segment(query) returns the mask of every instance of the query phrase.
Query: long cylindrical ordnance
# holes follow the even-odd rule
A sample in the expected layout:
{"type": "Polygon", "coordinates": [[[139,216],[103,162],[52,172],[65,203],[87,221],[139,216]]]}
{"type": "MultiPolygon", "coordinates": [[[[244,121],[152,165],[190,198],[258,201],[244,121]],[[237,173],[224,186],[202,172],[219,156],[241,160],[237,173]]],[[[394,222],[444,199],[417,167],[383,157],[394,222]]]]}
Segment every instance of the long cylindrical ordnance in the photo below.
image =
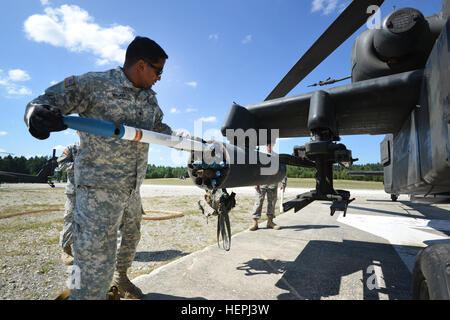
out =
{"type": "Polygon", "coordinates": [[[187,151],[202,151],[209,146],[199,141],[197,141],[177,136],[162,134],[157,132],[136,128],[101,120],[81,117],[67,116],[63,116],[63,121],[65,125],[72,129],[92,134],[108,137],[112,137],[131,141],[156,144],[187,151]]]}
{"type": "Polygon", "coordinates": [[[226,188],[277,183],[283,179],[286,173],[286,166],[279,163],[279,158],[277,154],[270,155],[253,150],[241,148],[237,146],[218,142],[210,143],[204,143],[191,139],[159,133],[147,130],[126,126],[105,121],[81,117],[63,116],[64,124],[69,128],[92,134],[138,142],[156,144],[191,152],[191,158],[188,164],[188,171],[191,178],[197,186],[206,189],[226,188]]]}

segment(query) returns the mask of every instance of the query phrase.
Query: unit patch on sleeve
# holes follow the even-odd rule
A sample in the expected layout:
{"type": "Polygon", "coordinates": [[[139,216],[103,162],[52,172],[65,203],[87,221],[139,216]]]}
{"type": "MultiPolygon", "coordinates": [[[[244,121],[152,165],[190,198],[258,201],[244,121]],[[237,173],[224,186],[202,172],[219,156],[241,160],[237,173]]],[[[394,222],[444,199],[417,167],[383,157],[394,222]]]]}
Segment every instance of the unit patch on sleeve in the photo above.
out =
{"type": "Polygon", "coordinates": [[[64,85],[66,88],[71,86],[75,84],[75,81],[74,76],[71,76],[67,78],[64,81],[64,85]]]}

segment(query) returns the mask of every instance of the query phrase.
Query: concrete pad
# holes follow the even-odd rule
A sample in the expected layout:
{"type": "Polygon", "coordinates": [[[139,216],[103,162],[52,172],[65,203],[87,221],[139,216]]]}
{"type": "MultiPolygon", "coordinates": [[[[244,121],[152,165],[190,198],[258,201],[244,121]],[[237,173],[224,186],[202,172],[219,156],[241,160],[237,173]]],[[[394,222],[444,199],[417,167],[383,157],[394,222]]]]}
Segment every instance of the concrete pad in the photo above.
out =
{"type": "Polygon", "coordinates": [[[409,299],[411,283],[410,260],[402,258],[401,254],[414,255],[427,244],[416,238],[409,238],[402,244],[399,233],[395,235],[396,243],[391,243],[389,237],[360,224],[365,215],[376,230],[385,229],[395,234],[395,226],[400,226],[405,234],[420,226],[422,232],[427,232],[429,242],[431,233],[441,241],[450,241],[444,232],[450,219],[450,205],[432,206],[415,206],[402,198],[397,202],[391,202],[388,195],[383,193],[351,192],[358,195],[344,218],[338,211],[333,217],[329,213],[330,202],[316,201],[297,213],[292,211],[279,216],[274,220],[282,228],[278,230],[266,229],[264,222],[259,230],[242,232],[232,237],[231,250],[227,252],[215,245],[176,260],[146,275],[140,276],[132,281],[146,293],[144,299],[270,300],[335,299],[409,299]],[[434,217],[441,217],[437,223],[434,217]]]}

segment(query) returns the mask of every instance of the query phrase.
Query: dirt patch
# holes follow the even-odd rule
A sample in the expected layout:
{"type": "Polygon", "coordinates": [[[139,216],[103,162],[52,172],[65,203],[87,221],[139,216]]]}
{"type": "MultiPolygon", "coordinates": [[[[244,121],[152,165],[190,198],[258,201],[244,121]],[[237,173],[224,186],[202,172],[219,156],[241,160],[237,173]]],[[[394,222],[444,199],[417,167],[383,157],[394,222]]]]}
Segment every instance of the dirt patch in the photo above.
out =
{"type": "MultiPolygon", "coordinates": [[[[22,212],[46,210],[42,212],[0,219],[0,299],[53,299],[68,286],[66,284],[70,270],[60,260],[59,234],[62,229],[64,211],[57,211],[64,206],[65,198],[63,185],[52,189],[46,185],[20,186],[11,187],[3,186],[0,190],[0,217],[22,212]]],[[[208,223],[199,210],[197,202],[202,199],[203,192],[197,188],[174,189],[170,192],[162,186],[165,191],[159,194],[155,188],[150,192],[141,192],[144,210],[165,210],[182,212],[184,216],[167,220],[142,221],[141,238],[134,261],[129,273],[131,279],[150,272],[159,267],[181,257],[216,243],[216,232],[217,218],[210,217],[208,223]]],[[[233,234],[246,229],[251,224],[251,211],[254,199],[253,194],[247,192],[237,193],[237,204],[230,214],[231,229],[233,234]]],[[[147,213],[147,217],[158,217],[161,213],[147,213]]]]}

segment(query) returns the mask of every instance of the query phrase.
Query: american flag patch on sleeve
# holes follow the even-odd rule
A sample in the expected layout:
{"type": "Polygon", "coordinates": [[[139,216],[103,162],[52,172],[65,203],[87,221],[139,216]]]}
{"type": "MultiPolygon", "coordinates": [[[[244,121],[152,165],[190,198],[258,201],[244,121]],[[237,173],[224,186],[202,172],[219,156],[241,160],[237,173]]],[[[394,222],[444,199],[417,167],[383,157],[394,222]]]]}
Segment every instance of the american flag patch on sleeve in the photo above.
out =
{"type": "Polygon", "coordinates": [[[71,76],[67,78],[64,81],[64,85],[65,87],[69,87],[75,84],[74,77],[75,76],[71,76]]]}

